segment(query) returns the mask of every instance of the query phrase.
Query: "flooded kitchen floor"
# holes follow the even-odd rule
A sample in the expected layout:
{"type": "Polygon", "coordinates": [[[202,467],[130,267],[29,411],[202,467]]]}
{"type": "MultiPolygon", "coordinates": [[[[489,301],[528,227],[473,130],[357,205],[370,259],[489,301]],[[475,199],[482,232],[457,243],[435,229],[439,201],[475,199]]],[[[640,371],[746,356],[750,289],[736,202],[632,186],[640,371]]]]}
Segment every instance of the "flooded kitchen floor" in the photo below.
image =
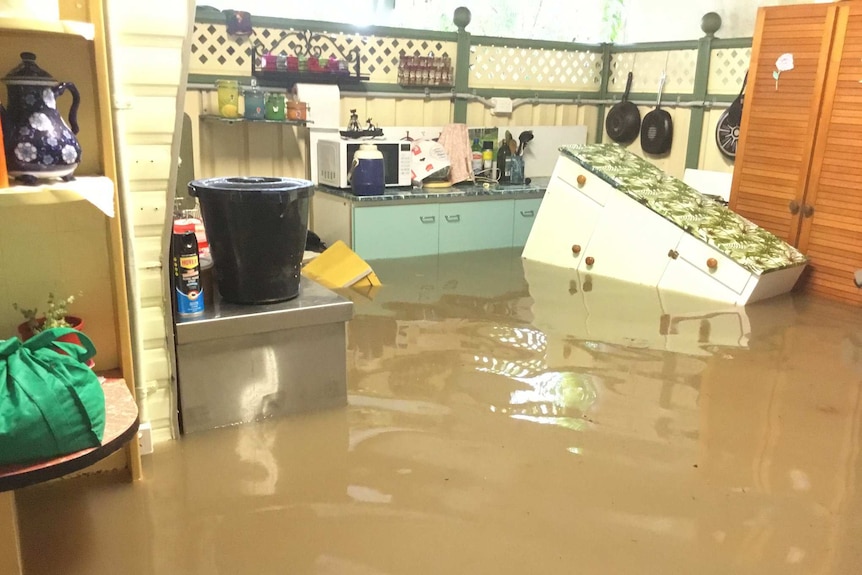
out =
{"type": "Polygon", "coordinates": [[[146,462],[146,479],[133,487],[102,475],[18,491],[25,564],[29,574],[329,574],[360,575],[466,573],[689,574],[857,574],[862,563],[862,499],[859,492],[862,401],[862,311],[808,296],[783,296],[742,309],[668,294],[520,260],[517,253],[507,250],[373,263],[385,286],[370,296],[355,294],[355,319],[348,325],[349,408],[200,433],[160,446],[146,462]]]}

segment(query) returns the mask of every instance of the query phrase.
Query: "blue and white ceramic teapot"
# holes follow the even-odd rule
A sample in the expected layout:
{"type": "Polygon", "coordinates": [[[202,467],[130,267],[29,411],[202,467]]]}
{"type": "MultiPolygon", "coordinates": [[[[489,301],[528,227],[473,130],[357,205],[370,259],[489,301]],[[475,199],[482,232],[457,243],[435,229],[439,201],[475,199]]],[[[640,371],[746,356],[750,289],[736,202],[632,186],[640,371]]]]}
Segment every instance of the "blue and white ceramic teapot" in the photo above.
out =
{"type": "Polygon", "coordinates": [[[77,116],[80,98],[77,88],[70,82],[59,83],[49,74],[36,64],[36,55],[24,51],[21,55],[22,62],[1,80],[7,85],[8,99],[6,108],[0,107],[0,119],[2,123],[6,158],[9,175],[26,184],[35,184],[41,178],[60,178],[69,181],[81,160],[81,148],[75,135],[78,131],[77,116]],[[69,127],[57,110],[56,99],[67,90],[72,94],[73,99],[69,114],[69,127]]]}

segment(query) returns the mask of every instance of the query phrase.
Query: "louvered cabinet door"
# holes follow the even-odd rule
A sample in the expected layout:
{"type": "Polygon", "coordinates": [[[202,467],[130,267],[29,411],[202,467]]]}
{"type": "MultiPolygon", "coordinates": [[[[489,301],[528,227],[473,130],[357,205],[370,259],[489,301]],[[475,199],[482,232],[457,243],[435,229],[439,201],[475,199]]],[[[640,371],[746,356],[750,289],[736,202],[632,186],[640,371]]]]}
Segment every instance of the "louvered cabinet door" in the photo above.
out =
{"type": "Polygon", "coordinates": [[[736,158],[730,203],[732,209],[793,245],[797,241],[803,200],[810,168],[818,117],[821,105],[837,9],[833,4],[814,4],[759,8],[742,119],[742,130],[736,158]],[[794,69],[781,74],[777,86],[773,76],[777,59],[785,53],[793,54],[794,69]]]}
{"type": "Polygon", "coordinates": [[[798,246],[810,259],[810,270],[803,287],[808,290],[856,304],[862,304],[862,292],[854,284],[854,272],[862,267],[862,2],[852,2],[842,6],[837,23],[830,68],[825,84],[825,92],[807,192],[801,212],[803,218],[798,246]]]}

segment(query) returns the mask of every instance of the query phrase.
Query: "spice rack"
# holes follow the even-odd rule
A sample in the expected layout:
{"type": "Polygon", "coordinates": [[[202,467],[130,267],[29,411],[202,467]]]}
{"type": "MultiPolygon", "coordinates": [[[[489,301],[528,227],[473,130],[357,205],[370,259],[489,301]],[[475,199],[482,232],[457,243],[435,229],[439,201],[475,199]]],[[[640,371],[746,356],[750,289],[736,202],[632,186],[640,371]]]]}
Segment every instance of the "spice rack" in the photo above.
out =
{"type": "Polygon", "coordinates": [[[428,56],[412,56],[402,55],[399,62],[398,71],[398,81],[399,85],[407,87],[452,87],[454,75],[451,59],[447,56],[440,57],[428,56]]]}

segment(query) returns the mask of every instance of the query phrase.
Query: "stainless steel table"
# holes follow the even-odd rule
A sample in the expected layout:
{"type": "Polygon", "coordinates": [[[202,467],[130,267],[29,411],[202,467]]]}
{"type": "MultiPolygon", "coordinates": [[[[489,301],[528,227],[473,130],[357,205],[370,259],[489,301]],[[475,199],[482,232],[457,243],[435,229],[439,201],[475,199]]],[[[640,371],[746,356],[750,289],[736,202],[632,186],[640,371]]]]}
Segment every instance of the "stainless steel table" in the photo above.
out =
{"type": "Polygon", "coordinates": [[[216,302],[202,316],[178,320],[176,326],[179,394],[181,427],[184,433],[282,416],[288,414],[346,405],[346,322],[352,318],[353,302],[302,276],[299,297],[282,303],[259,305],[238,305],[225,302],[216,297],[216,302]]]}

